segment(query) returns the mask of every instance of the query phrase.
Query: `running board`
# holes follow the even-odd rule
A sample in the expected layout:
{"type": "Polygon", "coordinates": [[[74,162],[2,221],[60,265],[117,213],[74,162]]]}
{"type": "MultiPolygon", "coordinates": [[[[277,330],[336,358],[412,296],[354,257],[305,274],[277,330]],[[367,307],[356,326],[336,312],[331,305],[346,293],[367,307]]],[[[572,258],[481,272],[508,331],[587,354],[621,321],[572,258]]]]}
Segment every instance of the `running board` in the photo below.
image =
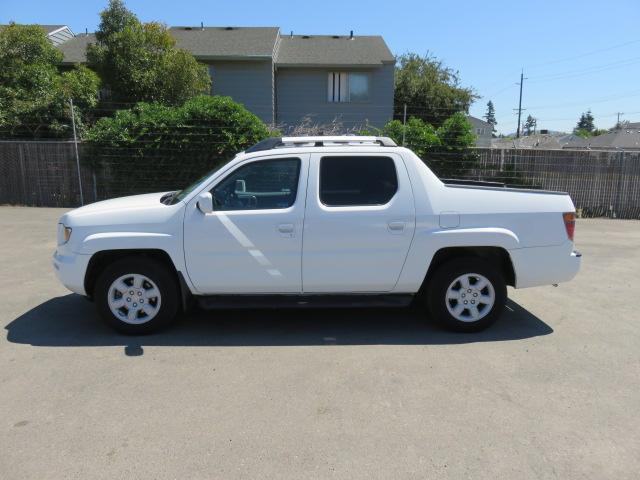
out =
{"type": "Polygon", "coordinates": [[[226,295],[196,296],[197,304],[204,309],[268,309],[291,308],[359,308],[376,307],[381,308],[388,307],[393,308],[409,306],[413,300],[414,296],[410,294],[367,294],[353,295],[349,294],[339,295],[325,295],[321,294],[309,295],[226,295]]]}

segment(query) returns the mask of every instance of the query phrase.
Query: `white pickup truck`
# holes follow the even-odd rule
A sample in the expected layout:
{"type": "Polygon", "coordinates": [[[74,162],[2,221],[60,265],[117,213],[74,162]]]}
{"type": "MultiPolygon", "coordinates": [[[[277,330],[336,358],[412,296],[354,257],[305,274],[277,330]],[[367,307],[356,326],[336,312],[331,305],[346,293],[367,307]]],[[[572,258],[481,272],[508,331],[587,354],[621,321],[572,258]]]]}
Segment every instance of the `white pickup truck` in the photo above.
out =
{"type": "Polygon", "coordinates": [[[573,279],[580,267],[580,255],[574,248],[575,208],[566,193],[441,182],[416,155],[386,137],[276,137],[258,143],[183,190],[126,197],[99,202],[70,211],[60,218],[53,264],[59,280],[72,291],[93,299],[103,319],[123,333],[147,333],[167,324],[194,302],[205,308],[253,307],[406,306],[417,300],[424,303],[433,318],[458,331],[477,331],[489,325],[500,315],[506,300],[506,285],[518,288],[555,284],[573,279]]]}

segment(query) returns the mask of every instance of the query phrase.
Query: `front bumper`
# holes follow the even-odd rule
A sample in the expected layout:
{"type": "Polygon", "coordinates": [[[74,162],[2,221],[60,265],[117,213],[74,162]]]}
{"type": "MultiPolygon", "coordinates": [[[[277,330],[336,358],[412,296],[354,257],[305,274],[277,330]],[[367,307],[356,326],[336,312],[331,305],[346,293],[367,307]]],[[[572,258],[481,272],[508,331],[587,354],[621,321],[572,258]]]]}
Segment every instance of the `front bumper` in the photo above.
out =
{"type": "Polygon", "coordinates": [[[56,250],[53,256],[53,265],[55,274],[61,283],[67,288],[73,292],[82,295],[86,295],[84,285],[84,281],[87,267],[91,256],[79,254],[62,254],[56,250]]]}

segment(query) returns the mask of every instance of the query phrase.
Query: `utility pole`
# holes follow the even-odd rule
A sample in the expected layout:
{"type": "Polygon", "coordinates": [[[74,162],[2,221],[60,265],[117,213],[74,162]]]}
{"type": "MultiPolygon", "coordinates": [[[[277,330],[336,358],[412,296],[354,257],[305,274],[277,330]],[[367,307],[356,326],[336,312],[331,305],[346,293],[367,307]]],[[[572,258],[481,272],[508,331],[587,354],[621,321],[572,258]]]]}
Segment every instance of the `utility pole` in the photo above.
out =
{"type": "Polygon", "coordinates": [[[521,75],[519,85],[520,86],[519,93],[519,100],[518,115],[517,134],[517,138],[520,138],[521,115],[522,111],[522,101],[523,81],[524,79],[523,74],[523,70],[521,70],[521,75]]]}
{"type": "Polygon", "coordinates": [[[624,112],[617,112],[617,120],[616,127],[620,127],[620,116],[624,114],[624,112]]]}

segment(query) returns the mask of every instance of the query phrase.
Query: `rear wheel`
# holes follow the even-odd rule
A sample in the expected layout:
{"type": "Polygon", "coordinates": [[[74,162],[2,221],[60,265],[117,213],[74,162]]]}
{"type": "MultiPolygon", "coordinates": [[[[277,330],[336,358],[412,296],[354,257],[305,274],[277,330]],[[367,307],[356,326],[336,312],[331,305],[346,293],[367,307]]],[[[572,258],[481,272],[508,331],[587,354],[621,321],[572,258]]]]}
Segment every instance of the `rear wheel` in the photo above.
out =
{"type": "Polygon", "coordinates": [[[174,277],[163,264],[151,259],[136,257],[128,257],[119,260],[108,266],[97,279],[94,295],[99,313],[108,324],[120,332],[127,334],[144,334],[153,332],[163,327],[172,321],[177,314],[179,305],[178,288],[174,277]]]}
{"type": "Polygon", "coordinates": [[[474,257],[466,257],[452,260],[441,266],[434,274],[429,284],[427,294],[427,303],[430,313],[444,326],[455,331],[470,332],[482,330],[492,324],[500,316],[507,298],[506,284],[501,271],[490,263],[482,259],[474,257]]]}

